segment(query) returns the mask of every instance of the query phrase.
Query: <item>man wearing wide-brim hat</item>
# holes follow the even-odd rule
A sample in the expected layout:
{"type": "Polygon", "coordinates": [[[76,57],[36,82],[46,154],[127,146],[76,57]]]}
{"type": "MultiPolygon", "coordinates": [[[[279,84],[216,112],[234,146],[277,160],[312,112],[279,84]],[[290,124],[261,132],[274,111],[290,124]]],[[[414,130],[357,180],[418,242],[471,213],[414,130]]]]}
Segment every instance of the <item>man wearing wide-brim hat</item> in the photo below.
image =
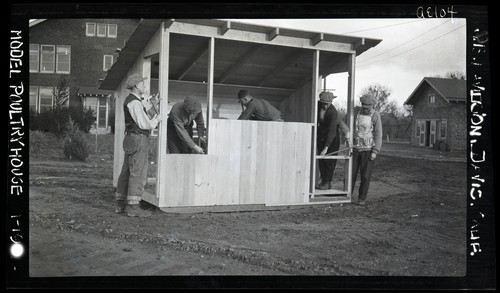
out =
{"type": "Polygon", "coordinates": [[[358,204],[363,206],[365,205],[371,178],[374,162],[382,146],[382,123],[380,115],[374,108],[377,101],[373,94],[369,93],[360,97],[361,108],[354,112],[354,136],[353,156],[352,189],[354,190],[358,171],[359,171],[361,180],[359,188],[358,204]]]}
{"type": "Polygon", "coordinates": [[[145,78],[137,74],[133,74],[126,79],[126,88],[131,92],[125,99],[123,105],[125,124],[125,136],[123,142],[124,160],[121,172],[118,179],[115,197],[117,204],[115,211],[117,213],[122,213],[126,212],[129,217],[146,217],[152,214],[146,210],[141,209],[139,204],[142,198],[147,178],[149,142],[150,131],[156,128],[159,122],[163,120],[162,116],[158,115],[150,119],[146,111],[143,101],[143,96],[146,92],[145,78]]]}
{"type": "MultiPolygon", "coordinates": [[[[317,151],[319,155],[323,156],[329,153],[338,151],[340,146],[340,135],[337,129],[338,125],[338,112],[332,102],[336,97],[332,92],[326,91],[322,91],[319,96],[317,126],[317,151]]],[[[332,188],[332,183],[331,183],[337,160],[333,159],[318,159],[318,165],[320,172],[320,176],[321,180],[315,188],[322,190],[327,190],[332,188]]]]}

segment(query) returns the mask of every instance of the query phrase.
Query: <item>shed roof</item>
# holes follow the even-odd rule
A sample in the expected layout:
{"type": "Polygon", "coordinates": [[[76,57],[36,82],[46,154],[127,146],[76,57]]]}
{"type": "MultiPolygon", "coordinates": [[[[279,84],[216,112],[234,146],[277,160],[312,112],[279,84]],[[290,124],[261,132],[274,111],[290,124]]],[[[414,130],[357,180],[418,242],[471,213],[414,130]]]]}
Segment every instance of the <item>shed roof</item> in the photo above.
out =
{"type": "Polygon", "coordinates": [[[336,72],[342,72],[347,66],[339,54],[354,54],[359,55],[378,44],[382,40],[350,36],[266,26],[214,19],[142,19],[121,50],[118,57],[100,84],[100,89],[115,90],[164,20],[168,29],[175,34],[178,39],[183,39],[177,34],[185,34],[191,47],[171,51],[169,78],[186,78],[186,64],[200,66],[199,59],[207,54],[199,37],[215,37],[217,42],[217,52],[231,52],[231,54],[226,54],[228,58],[220,62],[216,59],[215,68],[220,71],[215,73],[214,83],[222,84],[242,84],[243,75],[254,85],[265,86],[277,88],[289,88],[303,84],[305,79],[311,78],[312,59],[304,55],[304,49],[316,49],[323,52],[320,72],[321,76],[336,72]],[[263,64],[263,56],[272,56],[271,61],[263,64]],[[286,67],[291,64],[295,64],[295,71],[286,67]],[[252,56],[259,50],[259,58],[252,56]],[[233,49],[235,45],[239,46],[237,51],[233,49]],[[260,80],[263,76],[267,81],[260,80]]]}
{"type": "Polygon", "coordinates": [[[454,101],[459,102],[466,102],[466,89],[467,85],[466,80],[444,78],[424,77],[423,79],[415,89],[404,103],[405,104],[413,105],[419,96],[420,91],[424,85],[428,85],[432,87],[446,102],[454,101]]]}

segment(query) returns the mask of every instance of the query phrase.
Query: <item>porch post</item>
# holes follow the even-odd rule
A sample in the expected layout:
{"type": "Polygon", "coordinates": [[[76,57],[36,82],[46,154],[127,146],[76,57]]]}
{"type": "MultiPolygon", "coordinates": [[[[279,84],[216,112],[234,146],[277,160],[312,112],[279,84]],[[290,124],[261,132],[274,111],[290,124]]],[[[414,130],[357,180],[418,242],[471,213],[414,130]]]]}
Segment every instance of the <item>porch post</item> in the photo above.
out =
{"type": "Polygon", "coordinates": [[[313,54],[313,61],[312,84],[312,95],[311,102],[313,103],[312,108],[311,117],[313,122],[312,129],[312,152],[311,150],[312,157],[311,161],[312,161],[310,181],[310,191],[311,197],[314,197],[315,186],[316,174],[316,153],[317,121],[317,98],[320,84],[319,79],[319,65],[320,51],[316,49],[313,54]]]}
{"type": "MultiPolygon", "coordinates": [[[[354,108],[355,80],[355,61],[356,55],[354,53],[349,56],[348,63],[348,91],[347,110],[348,126],[350,130],[351,134],[349,140],[349,146],[353,146],[353,139],[354,131],[353,127],[354,123],[354,108]]],[[[353,189],[352,182],[352,177],[353,169],[352,171],[353,163],[353,158],[351,155],[348,161],[348,167],[346,172],[347,178],[347,192],[348,197],[352,200],[353,189]]],[[[349,151],[352,153],[352,150],[349,151]]]]}
{"type": "Polygon", "coordinates": [[[167,140],[166,142],[167,134],[167,116],[169,72],[169,41],[170,33],[166,27],[165,22],[162,22],[161,27],[159,63],[160,63],[159,78],[159,89],[161,101],[160,104],[160,113],[164,119],[159,125],[158,133],[157,152],[157,164],[156,187],[156,197],[159,198],[159,207],[165,206],[165,179],[163,175],[167,175],[167,140]]]}

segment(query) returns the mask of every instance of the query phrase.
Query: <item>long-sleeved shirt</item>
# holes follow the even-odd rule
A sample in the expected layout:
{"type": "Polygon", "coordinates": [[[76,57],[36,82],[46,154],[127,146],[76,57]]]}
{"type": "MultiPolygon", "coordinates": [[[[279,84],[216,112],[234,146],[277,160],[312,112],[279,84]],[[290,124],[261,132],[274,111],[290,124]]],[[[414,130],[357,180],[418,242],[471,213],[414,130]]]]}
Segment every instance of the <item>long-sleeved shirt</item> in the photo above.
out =
{"type": "Polygon", "coordinates": [[[134,132],[140,132],[147,135],[149,130],[153,129],[157,126],[159,121],[157,118],[149,119],[145,111],[143,104],[138,96],[132,93],[130,93],[125,100],[124,104],[125,108],[125,118],[126,130],[134,132]]]}
{"type": "Polygon", "coordinates": [[[337,135],[338,112],[337,111],[333,104],[330,104],[328,108],[324,110],[320,108],[318,110],[318,140],[322,143],[322,147],[329,147],[337,135]],[[324,111],[323,115],[320,114],[324,111]]]}
{"type": "Polygon", "coordinates": [[[170,123],[168,123],[169,131],[176,131],[180,139],[182,139],[192,150],[196,145],[191,136],[186,128],[192,125],[193,120],[195,121],[199,137],[204,137],[205,130],[203,116],[201,111],[196,115],[187,113],[184,107],[184,102],[179,102],[172,106],[168,119],[170,123]]]}
{"type": "Polygon", "coordinates": [[[282,113],[274,107],[266,100],[256,98],[252,98],[252,100],[247,104],[245,109],[238,118],[238,120],[250,120],[273,121],[282,120],[282,113]]]}

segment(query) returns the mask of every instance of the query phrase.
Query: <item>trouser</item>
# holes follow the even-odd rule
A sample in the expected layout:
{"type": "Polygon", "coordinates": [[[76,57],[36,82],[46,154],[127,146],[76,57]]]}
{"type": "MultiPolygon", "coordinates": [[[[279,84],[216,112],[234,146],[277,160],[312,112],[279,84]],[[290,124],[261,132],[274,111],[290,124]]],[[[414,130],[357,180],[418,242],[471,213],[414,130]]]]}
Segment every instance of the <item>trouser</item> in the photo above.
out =
{"type": "MultiPolygon", "coordinates": [[[[318,163],[320,172],[320,176],[322,181],[321,183],[324,184],[331,181],[332,180],[337,161],[336,159],[320,159],[322,160],[318,160],[318,163]]],[[[333,152],[338,151],[340,146],[340,140],[338,135],[337,135],[332,142],[328,148],[327,153],[327,154],[333,152]]],[[[319,155],[324,147],[325,146],[320,143],[318,143],[318,153],[319,155]]],[[[339,154],[335,154],[333,155],[337,155],[339,154]]]]}
{"type": "Polygon", "coordinates": [[[139,134],[132,133],[130,134],[126,134],[123,142],[124,156],[124,160],[121,172],[119,176],[115,196],[116,200],[126,200],[128,204],[137,204],[141,201],[147,179],[148,161],[149,141],[149,137],[139,134]]]}
{"type": "Polygon", "coordinates": [[[359,195],[358,200],[364,200],[366,199],[370,183],[371,176],[374,162],[374,160],[370,160],[371,152],[370,150],[364,151],[359,151],[355,149],[353,151],[353,159],[352,188],[353,191],[355,186],[358,170],[359,170],[361,180],[359,188],[359,195]]]}

